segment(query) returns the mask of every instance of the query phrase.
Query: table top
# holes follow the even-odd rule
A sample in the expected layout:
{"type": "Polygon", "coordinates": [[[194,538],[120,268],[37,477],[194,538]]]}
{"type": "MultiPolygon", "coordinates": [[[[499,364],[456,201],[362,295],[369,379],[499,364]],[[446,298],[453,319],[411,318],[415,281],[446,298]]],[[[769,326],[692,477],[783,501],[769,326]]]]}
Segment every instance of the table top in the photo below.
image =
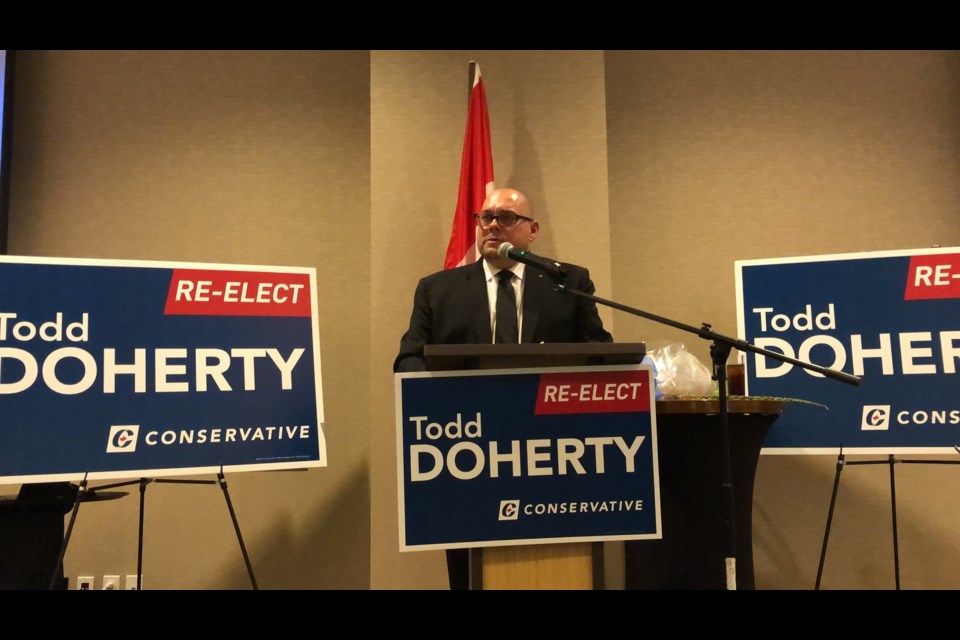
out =
{"type": "MultiPolygon", "coordinates": [[[[717,398],[699,397],[666,397],[656,402],[656,414],[719,414],[719,402],[717,398]]],[[[737,414],[779,414],[783,412],[786,402],[780,399],[743,396],[730,396],[728,405],[730,413],[737,414]]]]}

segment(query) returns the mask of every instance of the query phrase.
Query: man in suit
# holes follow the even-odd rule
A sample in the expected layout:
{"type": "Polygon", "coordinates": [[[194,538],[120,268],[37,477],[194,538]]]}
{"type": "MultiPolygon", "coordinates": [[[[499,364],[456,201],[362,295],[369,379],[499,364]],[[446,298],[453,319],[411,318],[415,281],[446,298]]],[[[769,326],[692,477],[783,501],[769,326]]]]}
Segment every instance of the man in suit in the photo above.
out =
{"type": "MultiPolygon", "coordinates": [[[[414,305],[409,327],[401,339],[399,353],[394,363],[394,372],[424,371],[423,348],[425,344],[466,344],[503,343],[612,342],[613,338],[604,328],[594,303],[580,297],[555,291],[552,280],[541,271],[499,256],[497,250],[501,243],[509,242],[517,249],[528,249],[538,236],[540,227],[530,202],[522,193],[513,189],[498,189],[489,194],[477,216],[477,250],[482,259],[472,264],[435,273],[420,280],[414,296],[414,305]]],[[[469,557],[467,549],[447,550],[447,562],[451,589],[469,589],[469,557]]],[[[573,265],[564,265],[566,285],[591,294],[595,291],[586,269],[573,265]]]]}
{"type": "MultiPolygon", "coordinates": [[[[477,218],[477,250],[482,259],[472,264],[435,273],[420,280],[416,290],[409,328],[401,340],[399,353],[394,363],[394,371],[424,371],[423,348],[425,344],[479,344],[497,342],[549,343],[566,342],[613,342],[612,337],[604,328],[594,303],[583,298],[555,291],[552,280],[541,271],[499,256],[497,250],[501,243],[509,242],[517,249],[528,249],[539,235],[539,222],[535,219],[532,204],[522,193],[513,189],[497,189],[488,196],[477,218]],[[505,333],[506,317],[497,319],[498,299],[503,277],[509,278],[507,285],[513,290],[517,317],[505,333]],[[496,276],[506,269],[511,275],[496,276]]],[[[587,270],[574,265],[563,265],[567,273],[565,285],[591,294],[595,291],[587,270]]]]}

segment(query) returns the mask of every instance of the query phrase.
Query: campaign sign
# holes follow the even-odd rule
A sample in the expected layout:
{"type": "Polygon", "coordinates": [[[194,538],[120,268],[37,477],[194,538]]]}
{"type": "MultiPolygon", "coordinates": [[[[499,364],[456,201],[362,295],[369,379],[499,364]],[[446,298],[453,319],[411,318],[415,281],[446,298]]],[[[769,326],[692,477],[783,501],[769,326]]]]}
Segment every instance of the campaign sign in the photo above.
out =
{"type": "Polygon", "coordinates": [[[228,471],[298,468],[326,465],[314,269],[201,264],[13,257],[0,257],[0,481],[16,483],[80,479],[136,477],[228,471]]]}
{"type": "Polygon", "coordinates": [[[646,365],[396,374],[400,547],[402,551],[479,546],[660,538],[657,446],[651,368],[646,365]]]}
{"type": "Polygon", "coordinates": [[[826,405],[829,410],[802,404],[792,405],[770,430],[764,444],[764,453],[836,453],[841,446],[846,453],[953,452],[960,443],[960,378],[956,375],[960,354],[960,248],[943,248],[736,262],[739,327],[740,335],[757,346],[802,360],[862,377],[859,388],[838,382],[798,367],[755,354],[747,354],[746,381],[748,394],[797,398],[826,405]]]}

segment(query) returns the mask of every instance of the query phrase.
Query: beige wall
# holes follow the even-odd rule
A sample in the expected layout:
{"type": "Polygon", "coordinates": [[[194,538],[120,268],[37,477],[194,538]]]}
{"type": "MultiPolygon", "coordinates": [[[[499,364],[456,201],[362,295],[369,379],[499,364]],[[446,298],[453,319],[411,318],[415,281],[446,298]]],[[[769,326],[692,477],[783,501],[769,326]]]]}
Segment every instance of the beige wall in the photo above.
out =
{"type": "MultiPolygon", "coordinates": [[[[397,552],[393,382],[390,366],[408,318],[416,280],[441,266],[455,202],[467,96],[467,52],[21,52],[18,57],[9,248],[12,254],[283,264],[317,267],[329,468],[310,472],[237,474],[230,489],[261,586],[319,588],[442,588],[446,583],[442,554],[397,552]]],[[[954,52],[472,52],[481,65],[488,95],[497,183],[528,191],[546,228],[536,247],[541,253],[590,266],[599,294],[692,324],[709,321],[721,332],[736,334],[733,261],[742,259],[960,244],[960,60],[954,52]]],[[[757,480],[754,536],[757,583],[762,589],[812,587],[835,467],[831,457],[763,457],[757,480]]],[[[214,487],[152,486],[147,493],[146,587],[244,588],[247,580],[221,495],[214,487]]],[[[957,588],[960,571],[960,508],[952,494],[953,468],[901,465],[897,470],[903,586],[957,588]]],[[[889,588],[893,583],[886,467],[863,467],[846,470],[824,580],[825,587],[889,588]]],[[[135,572],[137,497],[122,500],[83,506],[67,559],[67,575],[135,572]]],[[[706,346],[650,322],[603,310],[618,341],[681,339],[705,362],[706,346]]]]}
{"type": "MultiPolygon", "coordinates": [[[[613,280],[618,299],[695,325],[711,320],[718,331],[736,334],[733,261],[744,259],[954,245],[960,238],[957,213],[960,134],[957,115],[960,61],[955,53],[809,52],[609,52],[606,58],[613,280]]],[[[626,336],[688,340],[678,333],[632,318],[620,324],[626,336]]]]}

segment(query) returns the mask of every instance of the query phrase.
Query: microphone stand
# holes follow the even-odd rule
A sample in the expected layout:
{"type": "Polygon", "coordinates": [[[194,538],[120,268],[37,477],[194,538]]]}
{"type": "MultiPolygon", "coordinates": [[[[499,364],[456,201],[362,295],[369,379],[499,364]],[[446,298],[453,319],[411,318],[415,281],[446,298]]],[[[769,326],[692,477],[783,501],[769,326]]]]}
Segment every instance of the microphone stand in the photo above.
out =
{"type": "Polygon", "coordinates": [[[759,354],[809,370],[828,378],[856,386],[861,382],[859,377],[789,357],[783,354],[757,347],[746,341],[722,335],[713,331],[710,324],[703,323],[699,328],[592,295],[564,284],[563,278],[543,269],[554,280],[557,290],[587,299],[600,304],[694,334],[705,340],[711,341],[710,351],[714,378],[718,384],[718,392],[722,455],[722,492],[725,499],[726,515],[725,566],[727,590],[736,590],[736,549],[735,504],[730,445],[729,411],[727,389],[726,362],[732,349],[759,354]]]}

